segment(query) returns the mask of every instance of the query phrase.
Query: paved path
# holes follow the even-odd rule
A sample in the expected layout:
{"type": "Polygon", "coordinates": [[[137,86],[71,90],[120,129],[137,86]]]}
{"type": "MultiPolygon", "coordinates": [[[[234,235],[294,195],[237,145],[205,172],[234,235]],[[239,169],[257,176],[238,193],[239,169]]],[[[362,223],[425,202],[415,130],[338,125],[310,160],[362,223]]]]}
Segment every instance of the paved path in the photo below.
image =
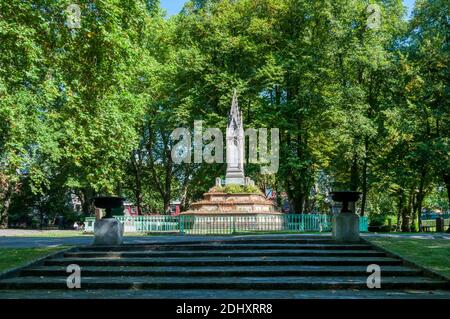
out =
{"type": "Polygon", "coordinates": [[[446,233],[423,233],[413,234],[391,233],[378,234],[374,233],[369,233],[367,234],[363,234],[363,237],[368,238],[399,238],[420,239],[443,239],[450,240],[450,234],[446,233]]]}
{"type": "MultiPolygon", "coordinates": [[[[0,248],[16,248],[39,247],[55,247],[65,245],[73,245],[77,246],[86,245],[90,245],[93,241],[93,236],[87,236],[63,237],[21,237],[17,236],[7,237],[0,237],[0,248]]],[[[187,236],[165,235],[159,236],[150,236],[124,237],[124,244],[153,243],[163,243],[186,242],[207,241],[211,241],[235,238],[250,238],[264,235],[240,236],[187,236]]],[[[298,235],[289,235],[292,236],[319,236],[317,235],[300,234],[298,235]]],[[[278,235],[269,235],[272,237],[284,237],[288,235],[280,234],[278,235]]],[[[323,234],[324,237],[330,234],[323,234]]]]}
{"type": "MultiPolygon", "coordinates": [[[[77,246],[90,245],[93,241],[93,236],[80,236],[78,237],[51,238],[33,237],[0,237],[0,248],[16,248],[49,247],[54,247],[72,245],[77,246]]],[[[147,243],[187,241],[198,241],[222,239],[224,237],[214,237],[210,236],[206,237],[193,237],[171,236],[150,236],[148,237],[125,237],[124,243],[147,243]]]]}
{"type": "MultiPolygon", "coordinates": [[[[93,236],[87,235],[83,236],[65,237],[22,237],[17,235],[13,236],[5,236],[4,229],[0,233],[0,248],[11,248],[54,247],[70,245],[78,246],[91,244],[93,240],[93,236]]],[[[187,236],[165,235],[159,236],[149,236],[125,237],[125,243],[153,243],[160,242],[167,243],[183,241],[195,242],[196,241],[209,241],[243,237],[250,238],[248,237],[268,236],[268,235],[236,236],[187,236]]],[[[441,233],[439,234],[364,234],[363,237],[368,238],[375,238],[379,237],[384,238],[400,238],[423,239],[445,239],[450,240],[450,234],[441,233]]],[[[330,234],[325,233],[323,234],[312,234],[309,236],[326,236],[330,234]]],[[[275,235],[269,235],[271,237],[282,237],[288,235],[280,234],[275,235]]],[[[300,234],[298,235],[289,235],[292,236],[307,236],[310,234],[300,234]]]]}

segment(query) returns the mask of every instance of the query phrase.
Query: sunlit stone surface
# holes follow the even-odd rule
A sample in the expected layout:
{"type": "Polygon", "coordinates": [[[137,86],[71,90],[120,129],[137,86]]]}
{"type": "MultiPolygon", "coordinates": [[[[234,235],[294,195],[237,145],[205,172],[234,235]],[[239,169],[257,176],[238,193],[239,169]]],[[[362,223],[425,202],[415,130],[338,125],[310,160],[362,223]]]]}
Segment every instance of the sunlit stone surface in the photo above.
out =
{"type": "Polygon", "coordinates": [[[121,245],[123,240],[124,228],[122,224],[114,218],[102,218],[104,219],[97,220],[94,225],[94,232],[95,236],[94,245],[121,245]]]}

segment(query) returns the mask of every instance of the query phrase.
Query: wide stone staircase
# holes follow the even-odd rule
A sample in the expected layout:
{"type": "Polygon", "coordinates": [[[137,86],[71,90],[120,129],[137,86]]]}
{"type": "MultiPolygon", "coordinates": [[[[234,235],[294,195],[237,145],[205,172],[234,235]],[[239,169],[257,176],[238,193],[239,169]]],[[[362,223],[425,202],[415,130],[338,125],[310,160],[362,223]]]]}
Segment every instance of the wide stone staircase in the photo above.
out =
{"type": "Polygon", "coordinates": [[[198,241],[182,240],[176,242],[131,244],[108,247],[90,246],[78,247],[47,258],[0,279],[0,298],[190,298],[249,298],[253,299],[276,298],[450,298],[450,286],[449,281],[407,264],[399,258],[378,250],[366,242],[347,244],[334,242],[329,236],[292,235],[288,236],[260,236],[198,241]],[[81,289],[68,289],[67,284],[67,265],[77,264],[81,270],[81,289]],[[372,264],[379,265],[381,270],[381,288],[369,289],[367,285],[367,267],[372,264]]]}

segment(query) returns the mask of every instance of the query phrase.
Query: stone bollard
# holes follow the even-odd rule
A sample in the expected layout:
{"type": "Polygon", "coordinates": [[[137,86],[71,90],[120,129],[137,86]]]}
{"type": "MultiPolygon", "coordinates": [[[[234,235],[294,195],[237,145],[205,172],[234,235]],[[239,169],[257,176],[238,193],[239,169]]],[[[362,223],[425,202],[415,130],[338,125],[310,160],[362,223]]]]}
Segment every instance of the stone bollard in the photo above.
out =
{"type": "Polygon", "coordinates": [[[331,193],[333,201],[338,202],[342,202],[342,207],[340,212],[333,215],[333,235],[334,240],[344,242],[356,242],[360,241],[360,235],[359,224],[360,220],[358,215],[354,213],[350,207],[354,207],[353,203],[354,203],[358,200],[361,193],[353,191],[342,191],[338,192],[333,192],[331,193]]]}
{"type": "Polygon", "coordinates": [[[94,245],[121,245],[123,241],[124,227],[122,223],[115,219],[112,215],[112,209],[116,208],[123,207],[123,203],[124,199],[120,197],[101,196],[93,198],[94,206],[98,208],[106,209],[106,215],[103,219],[97,220],[94,224],[94,245]]]}
{"type": "Polygon", "coordinates": [[[94,241],[94,245],[109,245],[107,246],[121,245],[123,241],[124,228],[123,224],[114,218],[102,218],[104,219],[97,220],[94,224],[94,233],[95,237],[94,241]]]}
{"type": "Polygon", "coordinates": [[[333,236],[336,241],[351,242],[357,242],[360,240],[359,223],[359,216],[352,212],[342,212],[333,216],[333,236]]]}

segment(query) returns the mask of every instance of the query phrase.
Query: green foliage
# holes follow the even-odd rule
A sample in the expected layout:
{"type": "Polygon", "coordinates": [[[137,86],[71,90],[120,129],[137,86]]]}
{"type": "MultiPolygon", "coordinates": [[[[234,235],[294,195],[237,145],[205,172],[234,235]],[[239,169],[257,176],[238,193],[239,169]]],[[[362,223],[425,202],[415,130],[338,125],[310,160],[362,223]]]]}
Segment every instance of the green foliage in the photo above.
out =
{"type": "Polygon", "coordinates": [[[66,204],[73,193],[80,197],[83,215],[92,213],[89,199],[98,194],[124,195],[146,212],[165,212],[172,200],[179,199],[184,209],[210,188],[214,178],[224,173],[224,165],[174,164],[170,154],[173,144],[169,134],[178,126],[192,129],[194,121],[203,119],[203,127],[225,128],[233,89],[237,89],[246,128],[280,128],[280,170],[271,176],[260,175],[258,164],[246,164],[246,173],[256,181],[258,187],[247,189],[229,186],[228,192],[255,192],[268,188],[287,195],[294,212],[328,211],[330,206],[327,196],[332,189],[352,189],[364,192],[357,210],[374,220],[394,217],[405,232],[417,223],[421,208],[448,209],[450,187],[448,77],[448,3],[443,0],[417,0],[412,20],[405,21],[402,0],[378,1],[382,17],[379,29],[367,28],[366,0],[327,0],[319,1],[255,0],[188,1],[180,15],[165,19],[157,1],[79,1],[82,27],[70,30],[67,25],[66,1],[42,0],[31,2],[13,0],[0,3],[0,225],[7,225],[8,212],[15,221],[40,211],[49,217],[73,209],[66,204]]]}
{"type": "Polygon", "coordinates": [[[242,185],[230,184],[228,185],[219,187],[215,187],[215,191],[230,194],[248,193],[255,194],[260,194],[261,192],[258,187],[250,185],[242,185]]]}

